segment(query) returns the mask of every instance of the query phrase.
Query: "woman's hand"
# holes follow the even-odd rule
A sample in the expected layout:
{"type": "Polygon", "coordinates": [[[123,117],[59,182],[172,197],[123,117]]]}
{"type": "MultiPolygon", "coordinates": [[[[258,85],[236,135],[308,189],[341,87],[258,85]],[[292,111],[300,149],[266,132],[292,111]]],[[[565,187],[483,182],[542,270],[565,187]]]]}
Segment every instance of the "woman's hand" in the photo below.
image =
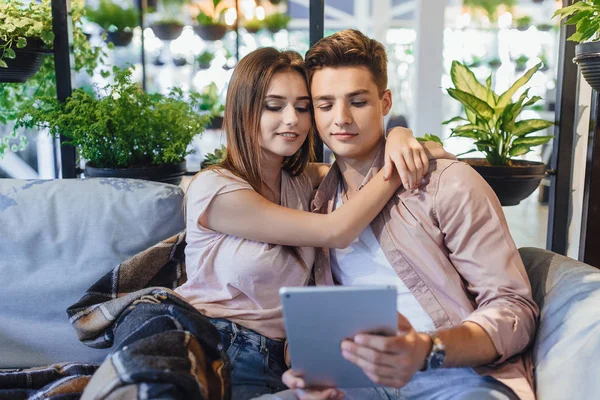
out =
{"type": "Polygon", "coordinates": [[[416,189],[420,184],[421,180],[429,168],[429,162],[428,157],[424,148],[414,136],[411,130],[403,127],[397,127],[392,129],[389,133],[386,141],[385,154],[384,174],[386,181],[392,174],[394,166],[400,175],[403,186],[409,190],[416,189]]]}
{"type": "Polygon", "coordinates": [[[305,382],[299,374],[296,374],[290,369],[283,374],[282,379],[283,383],[292,389],[296,389],[296,394],[300,400],[340,400],[344,398],[344,393],[338,389],[330,388],[321,390],[305,389],[305,382]]]}

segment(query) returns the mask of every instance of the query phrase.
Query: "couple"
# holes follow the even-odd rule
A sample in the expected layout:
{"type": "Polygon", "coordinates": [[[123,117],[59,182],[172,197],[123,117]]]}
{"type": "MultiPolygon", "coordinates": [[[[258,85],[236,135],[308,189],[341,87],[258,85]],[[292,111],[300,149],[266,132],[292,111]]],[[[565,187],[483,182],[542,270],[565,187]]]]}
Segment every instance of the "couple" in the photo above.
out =
{"type": "Polygon", "coordinates": [[[218,166],[198,174],[188,188],[186,203],[187,238],[186,257],[187,282],[176,290],[218,329],[223,347],[230,359],[233,400],[249,399],[286,389],[282,381],[295,390],[304,387],[303,380],[287,368],[285,335],[278,292],[281,286],[320,285],[394,284],[398,289],[399,333],[393,337],[360,335],[340,345],[344,357],[359,366],[382,389],[306,391],[293,391],[301,398],[405,398],[428,399],[448,398],[533,399],[531,367],[523,353],[534,335],[538,312],[520,256],[512,240],[499,203],[491,189],[473,169],[429,143],[431,157],[445,157],[428,167],[428,156],[407,130],[395,129],[385,142],[383,120],[393,104],[387,85],[387,57],[382,45],[355,30],[344,30],[321,40],[307,52],[305,62],[294,52],[263,48],[252,52],[238,63],[228,90],[224,124],[228,146],[226,159],[218,166]],[[336,154],[334,166],[310,163],[313,146],[313,123],[325,144],[336,154]]]}

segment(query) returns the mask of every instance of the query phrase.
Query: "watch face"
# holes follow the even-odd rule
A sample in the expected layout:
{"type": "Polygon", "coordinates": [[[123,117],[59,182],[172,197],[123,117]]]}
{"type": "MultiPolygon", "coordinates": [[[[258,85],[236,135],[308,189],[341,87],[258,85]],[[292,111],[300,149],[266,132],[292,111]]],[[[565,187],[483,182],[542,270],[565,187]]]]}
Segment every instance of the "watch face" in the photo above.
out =
{"type": "Polygon", "coordinates": [[[441,368],[445,359],[445,352],[436,352],[431,356],[430,363],[430,369],[436,369],[441,368]]]}

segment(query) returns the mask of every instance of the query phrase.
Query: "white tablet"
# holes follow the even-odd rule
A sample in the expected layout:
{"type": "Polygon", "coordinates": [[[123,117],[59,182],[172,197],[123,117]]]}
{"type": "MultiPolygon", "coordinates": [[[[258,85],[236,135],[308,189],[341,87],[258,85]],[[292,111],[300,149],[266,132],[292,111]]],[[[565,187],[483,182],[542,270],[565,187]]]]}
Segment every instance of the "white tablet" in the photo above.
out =
{"type": "Polygon", "coordinates": [[[395,335],[397,327],[397,294],[395,286],[319,286],[317,287],[286,287],[279,289],[292,367],[296,371],[301,373],[308,387],[329,387],[348,388],[371,387],[376,386],[359,367],[343,358],[341,350],[342,339],[352,338],[359,333],[373,333],[387,335],[395,335]]]}

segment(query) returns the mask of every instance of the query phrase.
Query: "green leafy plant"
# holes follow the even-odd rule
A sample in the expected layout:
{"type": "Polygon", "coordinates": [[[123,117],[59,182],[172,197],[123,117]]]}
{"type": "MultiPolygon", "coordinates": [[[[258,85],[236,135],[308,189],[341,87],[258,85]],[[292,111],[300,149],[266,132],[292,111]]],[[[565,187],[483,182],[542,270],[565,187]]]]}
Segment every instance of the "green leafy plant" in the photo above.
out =
{"type": "Polygon", "coordinates": [[[119,5],[109,0],[100,0],[99,6],[97,9],[89,8],[88,7],[86,17],[89,21],[94,22],[108,32],[121,31],[132,29],[138,24],[139,18],[137,9],[132,7],[128,8],[123,8],[119,5]]]}
{"type": "Polygon", "coordinates": [[[204,169],[210,166],[216,165],[220,163],[225,159],[226,153],[226,147],[227,146],[223,145],[214,151],[214,153],[210,153],[206,154],[205,158],[201,163],[201,169],[204,169]]]}
{"type": "Polygon", "coordinates": [[[540,63],[529,70],[521,77],[506,91],[499,95],[492,90],[492,75],[488,77],[485,84],[480,83],[470,69],[459,62],[453,61],[451,71],[451,76],[454,87],[447,89],[448,94],[462,104],[467,117],[458,116],[443,123],[446,124],[460,122],[464,124],[452,128],[451,137],[463,137],[475,140],[475,149],[469,151],[465,154],[476,151],[484,152],[487,162],[491,165],[511,165],[511,158],[525,154],[531,151],[532,147],[544,144],[551,140],[553,136],[529,136],[533,133],[552,126],[553,122],[540,119],[516,120],[525,108],[532,106],[542,98],[538,96],[529,97],[529,89],[524,90],[517,100],[513,102],[512,98],[531,78],[541,66],[540,63]]]}
{"type": "Polygon", "coordinates": [[[487,63],[490,68],[495,69],[499,68],[502,64],[502,62],[499,57],[495,57],[488,60],[487,63]]]}
{"type": "Polygon", "coordinates": [[[212,52],[208,51],[205,51],[196,57],[196,60],[201,67],[207,68],[209,67],[211,62],[214,60],[215,56],[212,52]]]}
{"type": "Polygon", "coordinates": [[[509,8],[513,7],[516,3],[516,0],[463,0],[463,5],[472,9],[479,9],[484,11],[488,17],[490,21],[496,21],[497,17],[497,10],[500,5],[503,5],[509,8]]]}
{"type": "Polygon", "coordinates": [[[212,83],[208,85],[199,93],[200,101],[200,110],[204,111],[208,111],[211,116],[222,116],[224,109],[224,105],[220,102],[218,94],[217,87],[216,83],[212,82],[212,83]]]}
{"type": "Polygon", "coordinates": [[[421,142],[433,141],[439,143],[439,144],[443,144],[441,139],[437,136],[436,135],[427,133],[422,137],[417,137],[416,139],[421,142]]]}
{"type": "Polygon", "coordinates": [[[553,18],[558,16],[560,20],[565,20],[565,25],[576,25],[576,32],[567,39],[579,43],[591,41],[598,41],[600,37],[598,33],[600,30],[600,1],[596,0],[583,0],[558,10],[554,13],[553,18]]]}
{"type": "Polygon", "coordinates": [[[18,49],[26,47],[28,43],[28,39],[36,38],[41,40],[45,46],[52,49],[54,37],[50,4],[50,0],[44,0],[40,3],[34,2],[26,2],[22,0],[12,0],[8,2],[0,1],[0,67],[7,68],[6,59],[13,59],[16,57],[15,48],[18,49]]]}
{"type": "MultiPolygon", "coordinates": [[[[38,72],[24,83],[0,83],[0,124],[6,124],[15,120],[23,110],[32,106],[38,97],[56,97],[56,82],[54,62],[54,58],[51,53],[43,62],[38,72]]],[[[26,6],[19,0],[12,0],[7,3],[0,2],[0,21],[15,21],[15,10],[19,11],[18,17],[25,28],[29,24],[36,27],[36,34],[16,29],[10,33],[2,30],[11,29],[8,23],[0,23],[0,35],[5,42],[12,40],[13,45],[21,40],[21,34],[31,37],[38,35],[49,49],[53,49],[53,38],[50,0],[44,0],[40,3],[32,2],[26,6]]],[[[90,44],[82,29],[82,18],[85,14],[85,10],[74,2],[71,15],[73,23],[73,50],[76,72],[84,71],[92,75],[97,66],[103,63],[107,55],[101,47],[95,47],[90,44]]],[[[11,135],[0,138],[0,158],[2,158],[5,152],[23,150],[27,144],[27,139],[25,135],[18,136],[15,132],[11,135]]]]}
{"type": "Polygon", "coordinates": [[[68,143],[78,148],[81,155],[91,166],[103,168],[123,168],[137,166],[177,163],[183,161],[186,155],[192,153],[187,148],[195,136],[202,133],[210,117],[200,112],[201,101],[199,94],[191,93],[187,99],[180,88],[171,89],[169,95],[149,94],[141,90],[138,84],[131,82],[131,70],[113,67],[114,83],[108,84],[93,95],[82,89],[76,89],[64,104],[52,97],[42,98],[32,107],[20,114],[14,128],[48,128],[53,136],[63,135],[69,139],[68,143]]]}
{"type": "Polygon", "coordinates": [[[532,17],[528,16],[524,16],[517,19],[515,20],[517,29],[524,30],[525,30],[531,26],[532,22],[532,17]]]}
{"type": "Polygon", "coordinates": [[[524,71],[526,68],[526,66],[529,61],[529,57],[528,57],[525,55],[521,55],[514,60],[516,70],[519,71],[524,71]]]}
{"type": "Polygon", "coordinates": [[[212,16],[201,10],[198,14],[196,18],[198,24],[204,26],[225,25],[224,20],[224,8],[219,9],[220,3],[221,5],[222,0],[212,0],[213,9],[212,10],[212,16]]]}
{"type": "Polygon", "coordinates": [[[291,20],[291,18],[288,14],[284,13],[272,13],[264,18],[263,22],[265,27],[272,32],[276,32],[283,29],[286,29],[288,25],[291,20]]]}
{"type": "Polygon", "coordinates": [[[473,56],[468,64],[468,65],[470,68],[474,68],[479,67],[482,63],[482,62],[481,58],[477,56],[473,56]]]}
{"type": "Polygon", "coordinates": [[[256,32],[263,28],[265,26],[264,21],[255,18],[253,19],[247,20],[245,21],[243,26],[250,32],[256,32]]]}

